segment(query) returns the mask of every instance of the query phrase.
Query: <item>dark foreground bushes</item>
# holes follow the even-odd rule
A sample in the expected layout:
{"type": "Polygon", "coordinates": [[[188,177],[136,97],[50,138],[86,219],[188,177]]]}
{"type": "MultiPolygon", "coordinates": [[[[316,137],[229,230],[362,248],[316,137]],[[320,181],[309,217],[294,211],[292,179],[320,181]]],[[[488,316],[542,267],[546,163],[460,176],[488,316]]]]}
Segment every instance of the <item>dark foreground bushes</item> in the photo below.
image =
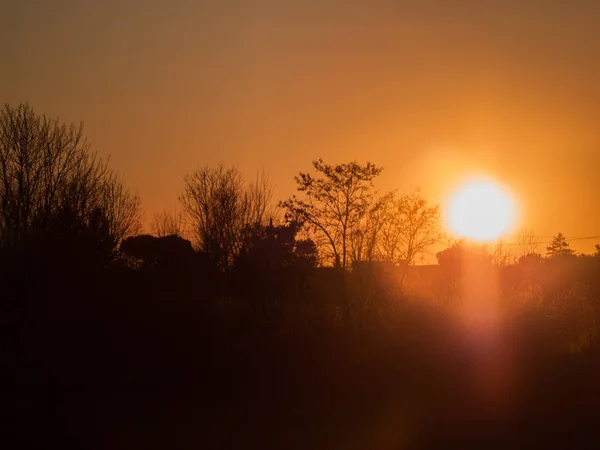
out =
{"type": "Polygon", "coordinates": [[[180,273],[115,270],[96,273],[5,275],[3,280],[2,367],[2,406],[3,448],[193,449],[202,448],[394,449],[399,448],[496,448],[576,447],[597,440],[600,405],[600,353],[595,338],[576,349],[561,343],[556,324],[571,329],[581,322],[556,319],[555,309],[530,302],[510,309],[497,327],[472,329],[452,309],[419,302],[390,289],[379,292],[361,290],[350,274],[336,284],[315,276],[302,296],[276,297],[266,307],[255,294],[244,296],[241,288],[215,291],[208,282],[180,273]]]}

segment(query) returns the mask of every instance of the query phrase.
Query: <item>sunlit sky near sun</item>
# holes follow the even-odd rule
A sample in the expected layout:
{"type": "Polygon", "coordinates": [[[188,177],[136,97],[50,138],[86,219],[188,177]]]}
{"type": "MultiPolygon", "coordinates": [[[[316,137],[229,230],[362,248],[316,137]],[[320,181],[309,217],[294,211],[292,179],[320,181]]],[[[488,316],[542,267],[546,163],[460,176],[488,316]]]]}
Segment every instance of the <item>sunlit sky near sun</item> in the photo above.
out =
{"type": "MultiPolygon", "coordinates": [[[[93,149],[110,156],[114,165],[142,197],[148,213],[176,206],[184,175],[197,166],[219,162],[237,165],[249,175],[264,167],[276,185],[276,198],[284,198],[294,192],[293,176],[319,157],[331,163],[369,160],[384,167],[379,188],[409,191],[418,185],[429,200],[442,203],[450,191],[474,173],[483,173],[512,192],[519,206],[519,224],[546,238],[561,231],[568,236],[600,235],[600,210],[598,206],[600,141],[600,1],[407,1],[365,2],[270,0],[166,1],[5,0],[0,3],[0,103],[28,102],[38,111],[70,121],[83,120],[93,149]]],[[[596,241],[577,241],[575,249],[590,252],[596,241]]]]}
{"type": "Polygon", "coordinates": [[[493,242],[504,236],[508,236],[515,228],[517,217],[517,207],[510,192],[498,185],[494,180],[482,178],[467,180],[452,192],[447,200],[443,205],[445,226],[449,232],[458,238],[464,238],[478,242],[493,242]]]}

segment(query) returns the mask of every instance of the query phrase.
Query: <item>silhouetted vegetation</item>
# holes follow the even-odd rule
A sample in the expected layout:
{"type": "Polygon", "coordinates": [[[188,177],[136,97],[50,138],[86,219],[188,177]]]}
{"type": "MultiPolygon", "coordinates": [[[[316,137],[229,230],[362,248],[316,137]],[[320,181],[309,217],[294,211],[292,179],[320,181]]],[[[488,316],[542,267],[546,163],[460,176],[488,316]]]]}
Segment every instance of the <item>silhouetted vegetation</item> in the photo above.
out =
{"type": "Polygon", "coordinates": [[[558,257],[573,256],[575,253],[571,248],[565,237],[562,233],[558,233],[553,239],[549,246],[546,248],[547,252],[546,253],[548,257],[558,257]]]}
{"type": "Polygon", "coordinates": [[[287,209],[291,218],[310,227],[322,251],[323,259],[344,270],[350,266],[351,252],[350,253],[352,235],[359,233],[369,217],[370,208],[373,204],[374,188],[372,181],[383,170],[370,163],[362,166],[354,162],[332,166],[319,160],[312,163],[320,177],[316,178],[308,173],[300,173],[295,179],[298,185],[298,191],[306,193],[306,199],[299,199],[295,196],[280,205],[287,209]]]}
{"type": "Polygon", "coordinates": [[[28,105],[4,109],[0,117],[0,315],[2,351],[3,420],[6,448],[299,448],[481,448],[492,443],[505,447],[527,448],[551,444],[572,447],[594,437],[600,403],[600,350],[598,333],[600,288],[600,246],[595,255],[576,255],[560,232],[548,247],[546,256],[538,255],[535,237],[525,232],[513,258],[498,257],[501,251],[457,241],[437,254],[438,265],[415,266],[415,258],[442,240],[438,206],[428,204],[419,192],[378,194],[373,182],[382,169],[370,163],[330,165],[320,160],[313,163],[317,176],[301,173],[296,179],[301,196],[282,202],[287,218],[280,221],[272,205],[272,188],[265,175],[248,184],[236,168],[204,167],[186,176],[180,200],[187,218],[166,214],[155,216],[151,234],[140,234],[140,201],[111,170],[90,151],[80,126],[69,126],[36,114],[28,105]]]}
{"type": "Polygon", "coordinates": [[[227,168],[221,165],[215,168],[205,167],[184,178],[185,190],[180,199],[188,219],[191,235],[197,246],[218,269],[227,275],[234,262],[246,244],[255,226],[262,224],[266,219],[272,195],[272,189],[266,177],[257,178],[257,181],[246,186],[240,171],[234,167],[227,168]]]}
{"type": "Polygon", "coordinates": [[[154,214],[150,225],[151,231],[156,237],[163,237],[173,235],[182,236],[186,234],[185,218],[183,212],[177,212],[171,213],[167,211],[162,211],[164,212],[154,214]]]}
{"type": "Polygon", "coordinates": [[[29,105],[21,105],[16,108],[6,106],[0,113],[0,241],[2,252],[11,254],[22,262],[38,260],[57,257],[64,260],[65,252],[59,249],[69,248],[81,255],[93,255],[101,258],[110,259],[122,239],[139,231],[141,223],[140,199],[129,192],[123,183],[107,164],[89,151],[89,146],[83,135],[83,125],[64,125],[57,120],[37,115],[29,105]]]}

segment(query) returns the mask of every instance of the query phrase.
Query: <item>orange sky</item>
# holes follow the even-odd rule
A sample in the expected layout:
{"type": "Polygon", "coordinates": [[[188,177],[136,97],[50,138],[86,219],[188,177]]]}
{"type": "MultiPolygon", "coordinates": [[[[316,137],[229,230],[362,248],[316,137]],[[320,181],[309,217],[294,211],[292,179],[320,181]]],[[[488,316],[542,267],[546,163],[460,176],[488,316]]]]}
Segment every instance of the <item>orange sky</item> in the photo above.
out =
{"type": "MultiPolygon", "coordinates": [[[[311,160],[320,157],[331,163],[368,159],[385,167],[379,186],[409,190],[418,185],[431,200],[440,201],[449,187],[472,169],[497,177],[514,192],[522,207],[521,224],[546,237],[561,231],[568,236],[600,235],[600,211],[598,207],[600,148],[600,1],[388,1],[376,2],[288,0],[140,1],[3,0],[0,4],[0,103],[30,102],[38,111],[70,121],[84,120],[93,149],[111,157],[113,164],[143,198],[147,213],[175,206],[183,176],[198,166],[221,161],[238,164],[247,174],[263,167],[275,182],[279,199],[292,193],[294,173],[309,169],[311,160]]],[[[581,251],[591,251],[596,241],[580,241],[572,246],[581,251]]]]}

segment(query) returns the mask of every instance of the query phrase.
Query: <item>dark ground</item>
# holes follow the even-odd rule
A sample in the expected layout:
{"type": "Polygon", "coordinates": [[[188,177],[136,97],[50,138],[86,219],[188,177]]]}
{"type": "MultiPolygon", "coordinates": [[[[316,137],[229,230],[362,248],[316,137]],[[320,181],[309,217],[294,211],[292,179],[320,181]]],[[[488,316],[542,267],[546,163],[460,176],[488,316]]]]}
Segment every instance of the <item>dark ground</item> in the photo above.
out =
{"type": "MultiPolygon", "coordinates": [[[[289,317],[280,312],[263,321],[250,300],[233,299],[228,302],[202,284],[165,275],[117,273],[110,275],[85,275],[19,279],[3,286],[7,306],[4,315],[2,377],[3,448],[120,449],[268,449],[527,448],[598,448],[600,438],[600,352],[595,345],[575,354],[555,349],[536,321],[525,316],[505,327],[497,343],[476,353],[465,331],[443,315],[400,298],[367,326],[340,324],[325,313],[323,307],[307,307],[289,317]]],[[[304,301],[309,306],[317,303],[309,294],[304,301]]]]}

